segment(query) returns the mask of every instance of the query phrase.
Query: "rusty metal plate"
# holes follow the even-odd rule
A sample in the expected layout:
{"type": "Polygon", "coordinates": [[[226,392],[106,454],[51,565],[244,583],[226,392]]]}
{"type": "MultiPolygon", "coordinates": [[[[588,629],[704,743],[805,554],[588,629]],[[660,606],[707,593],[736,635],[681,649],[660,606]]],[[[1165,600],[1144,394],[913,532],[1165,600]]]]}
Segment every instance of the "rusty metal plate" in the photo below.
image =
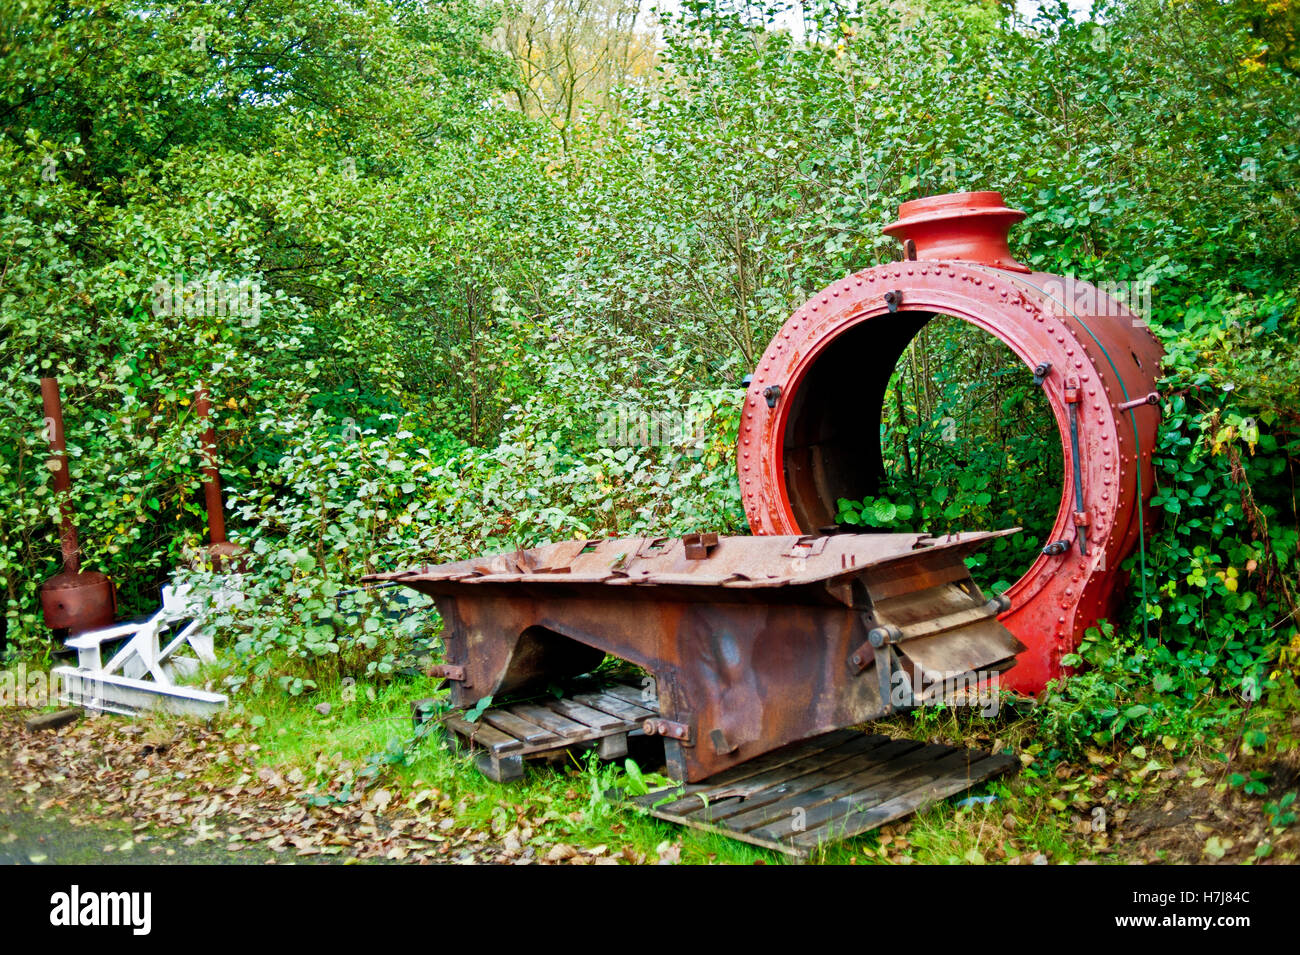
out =
{"type": "Polygon", "coordinates": [[[917,656],[950,668],[954,660],[986,675],[1006,669],[1023,646],[985,610],[987,602],[964,568],[963,555],[1007,531],[932,537],[916,534],[839,535],[810,542],[797,536],[719,537],[700,557],[677,539],[636,538],[570,542],[366,578],[371,581],[394,581],[432,596],[444,621],[445,663],[463,677],[451,685],[452,704],[467,708],[488,695],[497,700],[528,693],[593,669],[608,653],[646,669],[656,680],[668,769],[676,779],[697,780],[791,742],[884,716],[901,705],[889,690],[895,659],[903,672],[909,665],[909,630],[886,665],[878,664],[867,637],[874,628],[899,622],[911,628],[925,624],[924,609],[907,605],[907,594],[947,586],[930,617],[947,619],[942,631],[917,644],[917,656]],[[889,597],[873,600],[873,589],[889,597]]]}

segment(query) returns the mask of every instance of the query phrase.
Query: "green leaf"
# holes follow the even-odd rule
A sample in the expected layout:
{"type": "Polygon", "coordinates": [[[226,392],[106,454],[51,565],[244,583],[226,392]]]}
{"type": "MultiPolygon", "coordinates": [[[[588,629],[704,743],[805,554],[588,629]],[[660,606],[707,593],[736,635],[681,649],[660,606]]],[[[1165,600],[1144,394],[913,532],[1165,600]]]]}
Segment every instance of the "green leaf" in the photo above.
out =
{"type": "Polygon", "coordinates": [[[873,506],[873,516],[878,524],[888,524],[894,521],[898,514],[898,509],[893,503],[885,500],[877,500],[873,506]]]}

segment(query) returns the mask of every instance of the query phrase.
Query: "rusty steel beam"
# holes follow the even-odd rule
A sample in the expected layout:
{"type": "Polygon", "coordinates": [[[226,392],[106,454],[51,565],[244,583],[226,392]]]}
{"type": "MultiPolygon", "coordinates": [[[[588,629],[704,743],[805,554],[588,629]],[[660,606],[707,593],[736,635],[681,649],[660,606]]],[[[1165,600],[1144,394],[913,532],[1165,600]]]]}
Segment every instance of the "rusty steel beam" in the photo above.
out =
{"type": "Polygon", "coordinates": [[[962,560],[975,547],[1011,531],[935,537],[918,534],[807,536],[648,538],[570,541],[489,557],[371,576],[368,581],[395,581],[432,596],[443,619],[446,662],[438,671],[449,680],[453,705],[466,708],[483,698],[527,694],[593,669],[608,653],[644,668],[654,679],[658,713],[646,731],[664,737],[669,772],[692,782],[793,741],[877,718],[922,702],[921,695],[954,678],[1001,672],[1024,647],[995,618],[1003,605],[984,599],[962,560]]]}

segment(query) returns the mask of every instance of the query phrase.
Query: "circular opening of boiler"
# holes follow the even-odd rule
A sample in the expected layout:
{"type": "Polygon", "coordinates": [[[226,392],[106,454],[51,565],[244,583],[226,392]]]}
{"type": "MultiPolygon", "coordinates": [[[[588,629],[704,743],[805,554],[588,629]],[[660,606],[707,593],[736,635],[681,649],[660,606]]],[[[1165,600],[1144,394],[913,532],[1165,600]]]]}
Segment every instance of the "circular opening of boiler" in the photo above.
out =
{"type": "Polygon", "coordinates": [[[1022,533],[997,540],[966,558],[975,580],[986,593],[1004,592],[1029,568],[1047,541],[1061,503],[1063,476],[1062,444],[1050,406],[1024,362],[1003,342],[973,325],[951,316],[900,312],[885,323],[869,321],[848,330],[829,345],[805,376],[792,402],[783,447],[787,493],[797,522],[804,530],[833,529],[842,532],[924,532],[934,534],[1022,527],[1022,533]]]}

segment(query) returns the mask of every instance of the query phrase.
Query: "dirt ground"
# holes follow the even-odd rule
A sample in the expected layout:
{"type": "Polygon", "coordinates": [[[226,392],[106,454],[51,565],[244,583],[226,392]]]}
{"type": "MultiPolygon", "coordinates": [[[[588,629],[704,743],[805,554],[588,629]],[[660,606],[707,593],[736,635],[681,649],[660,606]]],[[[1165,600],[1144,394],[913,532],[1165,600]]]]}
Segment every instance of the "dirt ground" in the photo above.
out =
{"type": "Polygon", "coordinates": [[[1297,787],[1296,767],[1285,763],[1272,766],[1273,782],[1269,794],[1261,799],[1231,788],[1220,790],[1216,785],[1224,775],[1223,765],[1212,762],[1200,764],[1210,782],[1196,787],[1188,779],[1189,764],[1184,760],[1162,775],[1157,789],[1147,792],[1116,828],[1115,843],[1126,861],[1143,862],[1239,864],[1253,860],[1258,863],[1294,863],[1300,854],[1300,826],[1291,825],[1280,836],[1269,831],[1262,806],[1297,787]],[[1256,857],[1256,848],[1266,841],[1271,850],[1266,857],[1256,857]]]}

